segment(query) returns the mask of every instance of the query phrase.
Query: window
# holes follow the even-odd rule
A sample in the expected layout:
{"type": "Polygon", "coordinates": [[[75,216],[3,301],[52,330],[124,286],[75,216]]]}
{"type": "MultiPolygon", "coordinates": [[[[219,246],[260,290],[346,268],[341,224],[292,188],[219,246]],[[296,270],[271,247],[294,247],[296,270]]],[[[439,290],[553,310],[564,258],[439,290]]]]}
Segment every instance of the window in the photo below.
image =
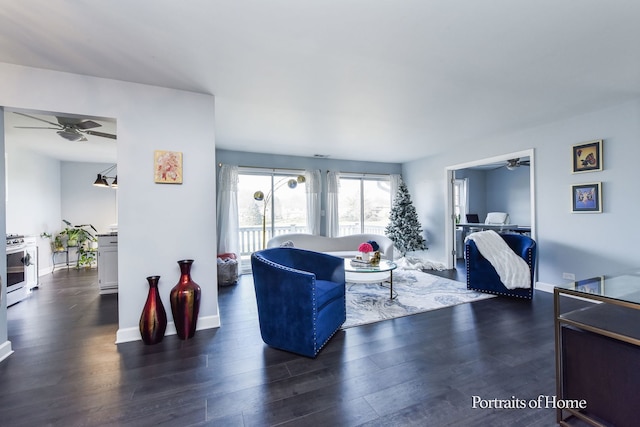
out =
{"type": "Polygon", "coordinates": [[[338,202],[340,236],[362,233],[384,234],[385,229],[389,222],[389,216],[391,204],[390,181],[388,176],[364,176],[352,175],[341,173],[338,202]]]}
{"type": "Polygon", "coordinates": [[[238,207],[241,254],[246,255],[263,248],[266,243],[272,236],[288,233],[308,233],[305,183],[298,180],[298,176],[304,176],[304,172],[278,171],[269,172],[245,168],[239,170],[238,179],[238,207]],[[262,197],[255,197],[259,191],[262,197]]]}
{"type": "Polygon", "coordinates": [[[468,203],[467,188],[467,178],[463,179],[455,179],[453,183],[453,198],[455,221],[457,223],[467,223],[465,215],[468,213],[467,208],[468,203]]]}

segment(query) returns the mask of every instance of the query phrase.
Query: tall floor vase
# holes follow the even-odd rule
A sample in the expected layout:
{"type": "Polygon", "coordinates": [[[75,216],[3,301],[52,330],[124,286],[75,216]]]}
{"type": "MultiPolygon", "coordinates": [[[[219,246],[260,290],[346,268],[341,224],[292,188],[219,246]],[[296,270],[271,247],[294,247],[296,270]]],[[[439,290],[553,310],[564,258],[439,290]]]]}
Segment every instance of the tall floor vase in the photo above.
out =
{"type": "Polygon", "coordinates": [[[192,338],[195,334],[200,304],[201,290],[200,286],[191,279],[191,267],[194,260],[180,260],[178,263],[180,268],[181,274],[179,281],[171,291],[170,296],[171,307],[177,334],[180,339],[187,339],[192,338]]]}
{"type": "Polygon", "coordinates": [[[142,339],[145,344],[152,345],[161,342],[164,337],[167,325],[167,317],[165,309],[162,303],[158,289],[158,283],[161,276],[149,276],[147,279],[149,286],[148,296],[139,321],[139,326],[142,339]]]}

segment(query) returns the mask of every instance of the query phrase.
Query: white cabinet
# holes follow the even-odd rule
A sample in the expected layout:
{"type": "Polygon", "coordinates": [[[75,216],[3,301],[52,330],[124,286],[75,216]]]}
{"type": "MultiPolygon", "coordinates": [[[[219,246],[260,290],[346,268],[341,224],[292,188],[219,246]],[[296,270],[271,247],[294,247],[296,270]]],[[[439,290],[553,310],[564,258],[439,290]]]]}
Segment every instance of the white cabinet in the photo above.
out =
{"type": "Polygon", "coordinates": [[[23,262],[24,262],[26,269],[25,276],[26,286],[28,290],[32,289],[39,286],[38,275],[38,248],[36,242],[36,237],[26,236],[24,239],[26,246],[26,255],[23,262]]]}
{"type": "Polygon", "coordinates": [[[118,293],[118,238],[117,234],[110,235],[98,235],[98,275],[99,293],[103,294],[118,293]]]}

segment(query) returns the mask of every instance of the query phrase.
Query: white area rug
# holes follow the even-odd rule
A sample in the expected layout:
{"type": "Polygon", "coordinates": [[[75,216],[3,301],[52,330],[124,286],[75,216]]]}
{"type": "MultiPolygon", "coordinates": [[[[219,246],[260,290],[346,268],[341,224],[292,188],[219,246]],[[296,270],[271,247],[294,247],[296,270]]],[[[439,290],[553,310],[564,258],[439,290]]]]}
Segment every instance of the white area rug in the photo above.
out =
{"type": "Polygon", "coordinates": [[[414,270],[404,270],[398,269],[393,272],[393,289],[397,296],[394,300],[390,299],[389,283],[385,282],[382,287],[380,283],[346,283],[346,321],[341,328],[345,329],[351,327],[414,314],[450,306],[491,298],[495,296],[488,294],[467,290],[466,284],[414,270]]]}

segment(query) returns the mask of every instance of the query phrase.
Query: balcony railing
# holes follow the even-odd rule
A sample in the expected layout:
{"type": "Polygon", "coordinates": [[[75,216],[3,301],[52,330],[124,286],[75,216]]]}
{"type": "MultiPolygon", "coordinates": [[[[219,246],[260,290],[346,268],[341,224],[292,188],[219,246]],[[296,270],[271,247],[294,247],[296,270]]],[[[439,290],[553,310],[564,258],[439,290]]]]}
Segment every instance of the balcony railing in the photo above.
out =
{"type": "MultiPolygon", "coordinates": [[[[239,231],[240,252],[242,257],[248,257],[251,253],[263,248],[262,239],[262,226],[253,226],[251,227],[242,227],[239,231]]],[[[297,233],[308,233],[307,226],[300,226],[290,225],[292,226],[275,227],[274,231],[276,236],[284,234],[297,233]]],[[[360,233],[360,224],[348,225],[340,226],[339,233],[342,236],[356,234],[360,233]]],[[[373,234],[384,234],[385,226],[365,226],[363,232],[373,234]]],[[[271,230],[269,227],[266,231],[266,238],[268,242],[272,237],[271,230]]]]}

